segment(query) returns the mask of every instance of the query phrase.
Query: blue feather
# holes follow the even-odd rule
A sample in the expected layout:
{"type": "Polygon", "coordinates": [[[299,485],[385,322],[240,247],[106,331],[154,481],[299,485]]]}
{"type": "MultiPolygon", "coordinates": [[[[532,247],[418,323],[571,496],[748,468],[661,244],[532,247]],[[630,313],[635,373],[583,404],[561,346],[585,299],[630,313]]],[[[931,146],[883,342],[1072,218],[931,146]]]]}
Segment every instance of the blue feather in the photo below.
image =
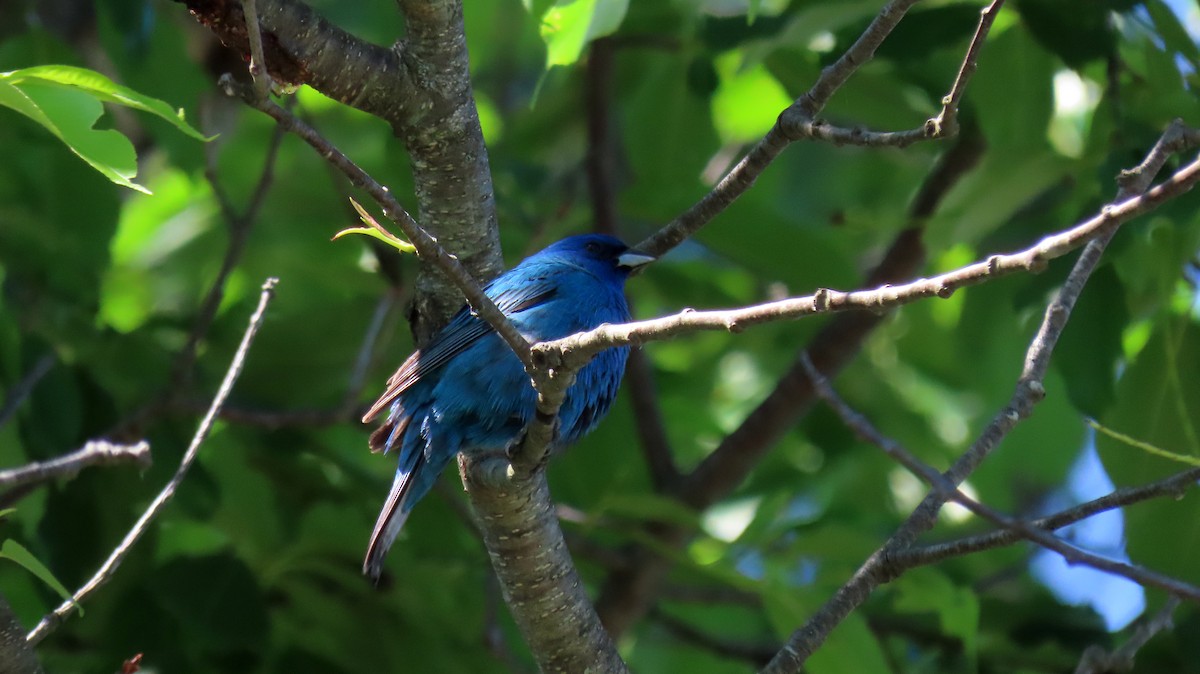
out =
{"type": "MultiPolygon", "coordinates": [[[[421,349],[413,353],[389,380],[385,391],[364,416],[364,424],[388,409],[388,419],[370,437],[371,450],[386,453],[398,447],[398,468],[391,490],[373,531],[364,563],[364,572],[377,580],[386,554],[416,502],[430,490],[443,469],[458,452],[500,452],[516,441],[535,413],[536,395],[519,360],[490,326],[464,307],[421,349]]],[[[557,339],[607,323],[627,322],[630,318],[622,286],[632,272],[654,258],[634,253],[618,239],[602,235],[583,235],[566,238],[527,258],[483,289],[530,343],[557,339]]],[[[559,431],[551,450],[559,450],[589,433],[607,413],[617,394],[628,353],[628,346],[605,350],[579,372],[559,411],[559,431]]]]}

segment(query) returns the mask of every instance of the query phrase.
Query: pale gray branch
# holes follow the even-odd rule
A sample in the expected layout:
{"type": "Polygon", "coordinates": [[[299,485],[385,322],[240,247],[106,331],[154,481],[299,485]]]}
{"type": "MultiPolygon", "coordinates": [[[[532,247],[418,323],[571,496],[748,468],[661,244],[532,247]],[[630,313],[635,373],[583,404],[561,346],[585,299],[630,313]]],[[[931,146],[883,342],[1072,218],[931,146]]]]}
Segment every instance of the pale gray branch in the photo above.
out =
{"type": "Polygon", "coordinates": [[[1148,620],[1139,625],[1126,643],[1110,652],[1106,652],[1102,647],[1094,645],[1087,648],[1084,652],[1074,674],[1103,674],[1109,672],[1126,672],[1132,670],[1136,653],[1158,633],[1173,627],[1172,617],[1180,602],[1178,597],[1170,596],[1159,610],[1148,620]]]}
{"type": "MultiPolygon", "coordinates": [[[[1115,227],[1106,227],[1087,244],[1060,290],[1048,305],[1037,333],[1027,349],[1026,358],[1013,395],[967,450],[942,476],[955,488],[975,470],[1021,420],[1031,415],[1034,407],[1046,395],[1043,382],[1053,351],[1080,294],[1115,231],[1115,227]]],[[[909,548],[919,535],[933,526],[947,498],[945,489],[933,489],[895,533],[861,565],[853,575],[802,627],[795,631],[773,660],[763,670],[763,674],[792,674],[800,670],[808,658],[842,620],[866,600],[877,586],[892,579],[897,571],[887,563],[892,552],[909,548]]],[[[1192,146],[1194,139],[1182,123],[1176,121],[1166,131],[1140,165],[1121,176],[1117,200],[1121,205],[1107,208],[1101,218],[1111,217],[1113,211],[1127,204],[1129,197],[1146,189],[1171,153],[1192,146]]],[[[1200,168],[1193,162],[1151,192],[1169,186],[1177,193],[1191,187],[1200,168]],[[1188,181],[1179,180],[1186,172],[1194,176],[1188,181]]],[[[1025,526],[1021,531],[1048,547],[1059,541],[1045,532],[1025,526]]],[[[1165,581],[1160,586],[1170,585],[1175,579],[1154,578],[1165,581]]]]}
{"type": "Polygon", "coordinates": [[[357,187],[367,192],[382,208],[385,216],[397,224],[416,249],[422,260],[432,263],[447,276],[463,295],[471,308],[501,336],[526,367],[532,371],[529,343],[511,323],[454,255],[445,250],[407,211],[391,193],[389,189],[379,183],[311,126],[269,99],[258,99],[252,91],[240,86],[230,78],[222,78],[222,84],[231,95],[238,95],[250,105],[272,117],[282,128],[300,137],[318,152],[325,160],[338,169],[357,187]]]}
{"type": "Polygon", "coordinates": [[[912,452],[881,432],[837,395],[827,380],[810,363],[806,362],[807,371],[819,395],[858,436],[879,447],[888,455],[932,487],[935,494],[943,501],[953,501],[980,517],[1060,555],[1070,563],[1083,565],[1124,577],[1147,587],[1157,587],[1178,596],[1200,602],[1200,588],[1166,575],[1131,564],[1107,558],[1076,547],[1056,537],[1036,524],[1007,516],[966,495],[948,478],[917,458],[912,452]]]}
{"type": "Polygon", "coordinates": [[[700,311],[686,310],[674,315],[631,323],[601,326],[593,330],[534,345],[534,358],[538,367],[578,369],[603,350],[614,346],[640,344],[704,330],[740,331],[749,326],[817,314],[853,310],[883,311],[929,297],[949,298],[956,290],[1016,272],[1041,272],[1049,260],[1063,256],[1093,240],[1111,233],[1122,224],[1193,188],[1200,179],[1199,159],[1182,168],[1161,184],[1138,196],[1120,199],[1093,216],[1066,230],[1046,237],[1027,249],[1009,254],[998,254],[941,275],[875,289],[844,292],[822,288],[812,295],[787,299],[738,309],[700,311]]]}
{"type": "Polygon", "coordinates": [[[166,507],[197,457],[200,447],[208,435],[242,369],[251,344],[261,325],[268,305],[273,296],[277,279],[271,278],[264,283],[257,308],[250,318],[249,323],[222,382],[207,412],[198,427],[174,475],[92,577],[74,593],[72,597],[42,619],[26,637],[29,643],[35,645],[39,643],[77,608],[78,604],[110,580],[132,548],[148,530],[150,525],[166,507]]]}
{"type": "Polygon", "coordinates": [[[41,462],[35,462],[16,468],[0,471],[0,489],[8,489],[59,478],[72,479],[85,467],[115,465],[125,463],[135,463],[143,470],[149,467],[151,460],[149,445],[144,441],[131,445],[114,444],[104,440],[95,440],[87,442],[84,447],[71,453],[41,462]]]}

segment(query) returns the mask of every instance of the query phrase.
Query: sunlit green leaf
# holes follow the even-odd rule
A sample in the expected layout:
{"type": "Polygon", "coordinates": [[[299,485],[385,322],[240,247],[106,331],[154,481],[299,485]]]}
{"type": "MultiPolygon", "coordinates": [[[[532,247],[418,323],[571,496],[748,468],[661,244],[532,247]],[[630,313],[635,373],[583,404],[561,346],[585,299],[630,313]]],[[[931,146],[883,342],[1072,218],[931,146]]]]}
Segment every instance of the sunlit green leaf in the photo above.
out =
{"type": "Polygon", "coordinates": [[[31,67],[0,74],[0,78],[18,86],[25,80],[39,80],[56,83],[88,92],[101,100],[149,113],[169,122],[182,132],[198,140],[211,140],[189,124],[182,109],[173,109],[164,101],[148,96],[116,83],[99,73],[88,69],[64,65],[45,65],[31,67]]]}
{"type": "MultiPolygon", "coordinates": [[[[0,546],[0,558],[8,559],[24,568],[54,590],[65,600],[72,600],[72,595],[58,580],[53,573],[23,546],[11,539],[6,539],[0,546]]],[[[81,616],[84,612],[82,606],[77,606],[81,616]]]]}
{"type": "Polygon", "coordinates": [[[545,12],[541,19],[541,35],[546,44],[547,52],[546,67],[569,65],[577,61],[585,48],[592,40],[612,34],[619,28],[628,8],[629,0],[559,0],[545,12]]]}

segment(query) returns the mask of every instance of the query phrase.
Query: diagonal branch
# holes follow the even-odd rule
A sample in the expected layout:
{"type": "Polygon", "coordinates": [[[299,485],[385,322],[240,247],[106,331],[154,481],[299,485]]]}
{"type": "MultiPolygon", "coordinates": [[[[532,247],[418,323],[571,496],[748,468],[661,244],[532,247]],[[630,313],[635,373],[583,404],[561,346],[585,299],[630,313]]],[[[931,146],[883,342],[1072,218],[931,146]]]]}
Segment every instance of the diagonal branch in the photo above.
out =
{"type": "Polygon", "coordinates": [[[754,325],[816,314],[856,310],[879,312],[930,297],[950,298],[956,290],[1020,271],[1037,273],[1044,269],[1048,261],[1061,257],[1092,241],[1109,237],[1119,226],[1193,188],[1200,179],[1200,158],[1177,172],[1168,180],[1141,195],[1124,199],[1104,207],[1095,215],[1066,230],[1046,237],[1027,249],[1009,254],[995,255],[941,275],[875,289],[846,292],[822,289],[811,295],[730,310],[686,311],[670,316],[626,324],[604,325],[590,331],[535,345],[538,356],[559,367],[580,368],[600,352],[613,346],[640,344],[703,330],[721,330],[737,332],[754,325]]]}
{"type": "Polygon", "coordinates": [[[113,465],[132,463],[137,465],[142,469],[149,467],[151,461],[149,445],[143,441],[133,445],[114,444],[103,440],[95,440],[87,443],[79,450],[42,462],[36,462],[8,470],[0,470],[0,489],[10,489],[61,478],[71,479],[84,467],[113,465]]]}
{"type": "MultiPolygon", "coordinates": [[[[799,361],[786,372],[771,393],[704,460],[671,491],[677,498],[701,511],[737,488],[779,438],[806,414],[816,397],[799,361]]],[[[899,233],[882,260],[866,280],[868,284],[896,283],[915,274],[924,260],[921,223],[934,213],[942,198],[976,165],[985,148],[978,133],[963,133],[942,157],[927,177],[909,210],[911,226],[899,233]]],[[[670,558],[645,548],[635,548],[627,553],[632,561],[627,567],[613,571],[606,581],[596,605],[606,626],[616,634],[625,631],[647,610],[659,584],[671,566],[670,558]]],[[[853,358],[868,335],[883,321],[883,316],[863,311],[841,314],[820,330],[805,349],[823,373],[837,372],[853,358]]],[[[648,533],[669,550],[682,547],[692,534],[682,527],[655,526],[648,533]]]]}
{"type": "Polygon", "coordinates": [[[277,279],[271,278],[264,283],[257,307],[250,319],[246,330],[222,382],[207,412],[197,428],[176,472],[93,576],[66,601],[40,621],[27,636],[27,641],[34,645],[39,643],[77,608],[79,604],[111,579],[132,548],[148,530],[150,525],[166,507],[197,457],[199,452],[242,369],[251,344],[261,325],[268,305],[273,296],[277,279]]]}
{"type": "Polygon", "coordinates": [[[835,412],[846,425],[855,431],[858,436],[882,449],[885,453],[931,486],[935,495],[944,501],[952,501],[966,508],[971,512],[1003,529],[1061,555],[1068,563],[1084,565],[1132,580],[1144,586],[1163,589],[1177,596],[1200,602],[1200,588],[1166,575],[1092,553],[1067,543],[1033,523],[1007,516],[966,495],[953,483],[926,463],[919,460],[913,453],[879,431],[862,415],[854,410],[834,391],[829,383],[809,362],[806,368],[820,396],[835,412]]]}
{"type": "Polygon", "coordinates": [[[422,260],[432,263],[448,277],[466,299],[471,308],[501,336],[530,372],[533,368],[528,343],[454,255],[445,250],[431,234],[421,227],[392,194],[390,190],[379,183],[311,126],[269,99],[258,99],[248,90],[227,77],[221,81],[231,95],[238,95],[250,105],[273,118],[282,129],[298,136],[347,177],[353,185],[367,192],[381,207],[385,215],[399,226],[415,247],[422,260]]]}
{"type": "Polygon", "coordinates": [[[750,188],[766,168],[790,143],[802,140],[820,140],[833,143],[879,147],[904,147],[916,142],[950,137],[958,132],[958,108],[968,82],[977,68],[978,54],[1005,0],[994,0],[981,13],[980,21],[967,49],[956,77],[938,115],[912,130],[894,132],[875,132],[857,128],[839,128],[817,117],[835,93],[860,67],[872,59],[877,49],[918,0],[893,0],[884,7],[851,47],[835,62],[823,70],[813,86],[780,114],[774,126],[718,184],[698,202],[667,225],[634,247],[653,255],[661,255],[698,231],[750,188]]]}
{"type": "Polygon", "coordinates": [[[1086,649],[1074,674],[1103,674],[1109,672],[1124,672],[1133,670],[1135,656],[1138,651],[1160,632],[1173,627],[1173,615],[1180,602],[1178,597],[1170,596],[1156,613],[1136,628],[1133,635],[1120,647],[1108,653],[1101,647],[1094,645],[1086,649]]]}
{"type": "MultiPolygon", "coordinates": [[[[1047,530],[1055,530],[1091,517],[1097,514],[1150,499],[1167,497],[1178,498],[1188,489],[1195,486],[1200,477],[1200,468],[1193,468],[1145,485],[1120,489],[1098,498],[1028,522],[1032,526],[1047,530]]],[[[905,569],[917,566],[932,564],[951,558],[1013,544],[1022,539],[1018,533],[1006,528],[987,533],[945,542],[910,548],[893,553],[888,561],[898,569],[905,569]]]]}
{"type": "MultiPolygon", "coordinates": [[[[1042,381],[1049,366],[1050,357],[1074,306],[1115,230],[1110,230],[1088,243],[1065,282],[1047,308],[1037,333],[1027,350],[1025,364],[1018,378],[1016,389],[1008,403],[993,419],[961,457],[943,474],[947,482],[955,488],[975,470],[1021,420],[1028,417],[1045,394],[1042,381]]],[[[947,498],[943,490],[932,490],[893,535],[865,561],[849,580],[800,628],[796,630],[769,665],[763,670],[763,674],[790,674],[800,670],[809,656],[820,646],[831,631],[866,599],[877,586],[895,577],[897,571],[889,563],[891,552],[911,547],[918,535],[931,528],[947,498]]],[[[1121,174],[1118,202],[1145,190],[1173,151],[1191,146],[1190,133],[1177,120],[1164,134],[1139,167],[1121,174]]],[[[1029,532],[1046,533],[1026,527],[1029,532]]]]}
{"type": "Polygon", "coordinates": [[[6,423],[19,408],[25,399],[30,395],[41,379],[47,375],[58,360],[54,353],[46,353],[41,356],[32,367],[16,384],[9,388],[0,407],[0,425],[6,423]]]}

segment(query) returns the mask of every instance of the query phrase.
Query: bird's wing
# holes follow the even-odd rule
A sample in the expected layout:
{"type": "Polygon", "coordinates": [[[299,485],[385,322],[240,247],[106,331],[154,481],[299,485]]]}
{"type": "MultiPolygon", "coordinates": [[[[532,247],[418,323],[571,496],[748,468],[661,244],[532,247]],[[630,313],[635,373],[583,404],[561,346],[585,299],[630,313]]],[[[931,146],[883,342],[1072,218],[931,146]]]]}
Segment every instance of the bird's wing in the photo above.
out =
{"type": "MultiPolygon", "coordinates": [[[[432,340],[429,345],[414,352],[388,380],[386,390],[364,415],[363,422],[367,423],[423,377],[435,371],[482,337],[494,331],[488,323],[475,315],[468,307],[463,307],[432,340]]],[[[506,274],[485,287],[485,292],[507,317],[547,302],[556,294],[556,286],[548,275],[521,279],[520,284],[506,274]]]]}

